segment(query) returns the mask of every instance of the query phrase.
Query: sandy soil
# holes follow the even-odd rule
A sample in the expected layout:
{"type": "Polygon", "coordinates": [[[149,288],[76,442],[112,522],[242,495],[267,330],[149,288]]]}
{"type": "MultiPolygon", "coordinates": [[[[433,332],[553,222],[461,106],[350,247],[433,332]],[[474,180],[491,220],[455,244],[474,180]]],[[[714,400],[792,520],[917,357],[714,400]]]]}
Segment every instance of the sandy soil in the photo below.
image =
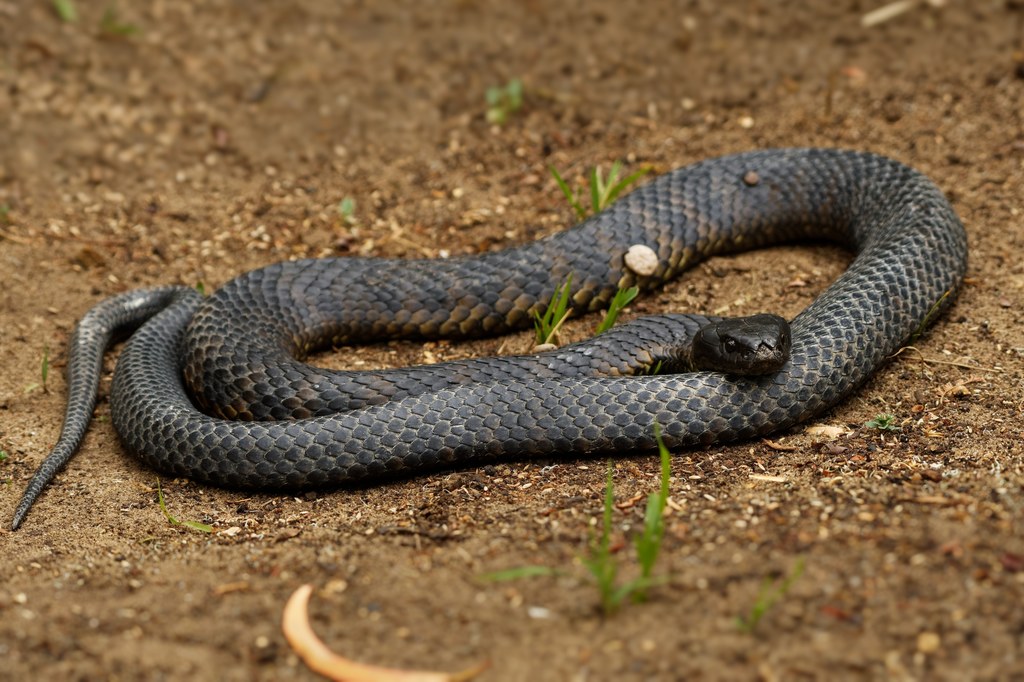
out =
{"type": "MultiPolygon", "coordinates": [[[[970,280],[958,302],[912,351],[889,363],[863,390],[815,423],[849,431],[835,440],[801,428],[773,440],[675,453],[660,586],[648,601],[605,618],[579,559],[600,513],[606,467],[599,461],[508,462],[363,489],[288,497],[238,494],[160,477],[126,455],[111,428],[105,394],[85,445],[15,534],[0,530],[0,679],[314,679],[285,644],[278,625],[284,600],[300,583],[314,583],[313,625],[334,648],[375,663],[456,670],[489,658],[486,680],[873,679],[1024,680],[1024,325],[1024,7],[1020,2],[951,0],[941,9],[922,6],[875,28],[860,27],[871,1],[564,3],[439,0],[435,2],[119,2],[118,18],[140,29],[122,38],[100,28],[104,3],[78,3],[78,22],[62,24],[47,3],[0,1],[0,450],[0,514],[5,528],[25,482],[58,436],[64,400],[64,347],[75,320],[104,296],[142,285],[202,282],[211,288],[256,265],[304,255],[370,254],[408,257],[479,252],[547,235],[573,220],[546,168],[553,164],[577,182],[595,164],[667,169],[721,153],[771,146],[838,145],[889,154],[924,170],[948,193],[971,234],[970,280]],[[754,606],[763,580],[791,573],[802,556],[807,570],[750,634],[735,625],[754,606]],[[499,128],[485,121],[485,90],[515,78],[525,83],[525,106],[499,128]],[[479,575],[528,563],[561,567],[563,576],[494,584],[479,575]],[[169,524],[155,502],[158,479],[173,515],[217,527],[207,535],[169,524]],[[887,437],[862,425],[880,412],[894,414],[903,430],[887,437]],[[336,210],[346,196],[357,202],[352,226],[336,210]],[[44,352],[52,369],[41,387],[44,352]]],[[[847,256],[828,246],[793,246],[714,260],[632,307],[631,314],[670,310],[797,313],[846,265],[847,256]]],[[[321,361],[347,367],[393,365],[527,347],[524,335],[470,344],[395,343],[341,351],[321,361]]],[[[639,526],[644,496],[658,485],[655,457],[625,457],[615,463],[615,543],[627,578],[636,570],[627,542],[639,526]]],[[[596,323],[585,319],[570,328],[579,337],[596,323]]]]}

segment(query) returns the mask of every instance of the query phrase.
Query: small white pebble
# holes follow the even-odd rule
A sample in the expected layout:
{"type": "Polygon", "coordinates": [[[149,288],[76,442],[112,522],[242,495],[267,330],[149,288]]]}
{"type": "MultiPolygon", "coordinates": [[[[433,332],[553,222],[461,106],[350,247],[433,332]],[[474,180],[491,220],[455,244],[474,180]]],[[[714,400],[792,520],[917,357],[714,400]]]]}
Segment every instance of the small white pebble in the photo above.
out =
{"type": "Polygon", "coordinates": [[[654,250],[645,245],[639,244],[635,244],[630,247],[624,257],[625,264],[631,270],[638,275],[643,276],[650,276],[656,271],[658,264],[658,260],[657,255],[654,250]]]}
{"type": "Polygon", "coordinates": [[[917,640],[917,648],[919,652],[927,654],[936,652],[941,648],[941,639],[940,635],[934,632],[925,631],[919,634],[917,640]]]}
{"type": "Polygon", "coordinates": [[[550,610],[544,607],[538,606],[528,606],[527,611],[530,618],[537,619],[548,619],[552,617],[552,614],[550,610]]]}

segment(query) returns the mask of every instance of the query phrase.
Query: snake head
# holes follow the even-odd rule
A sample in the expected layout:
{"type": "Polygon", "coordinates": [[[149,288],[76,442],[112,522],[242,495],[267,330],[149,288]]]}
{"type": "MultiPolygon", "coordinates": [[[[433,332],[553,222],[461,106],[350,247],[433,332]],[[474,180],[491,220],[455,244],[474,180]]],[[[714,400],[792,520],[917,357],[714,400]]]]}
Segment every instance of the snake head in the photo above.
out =
{"type": "Polygon", "coordinates": [[[759,314],[745,317],[728,318],[703,326],[693,339],[691,353],[691,365],[698,370],[717,371],[737,375],[755,375],[771,373],[779,370],[789,357],[792,336],[789,324],[784,318],[773,314],[759,314]]]}

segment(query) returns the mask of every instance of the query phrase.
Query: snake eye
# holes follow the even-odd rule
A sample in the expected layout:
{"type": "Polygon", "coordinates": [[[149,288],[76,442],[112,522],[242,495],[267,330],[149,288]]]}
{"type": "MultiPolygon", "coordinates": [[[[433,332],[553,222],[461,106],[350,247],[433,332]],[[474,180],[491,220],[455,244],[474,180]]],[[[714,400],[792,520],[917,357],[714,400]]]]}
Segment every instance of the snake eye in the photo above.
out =
{"type": "Polygon", "coordinates": [[[732,353],[736,351],[738,347],[737,341],[732,338],[726,338],[724,344],[725,350],[730,353],[732,353]]]}

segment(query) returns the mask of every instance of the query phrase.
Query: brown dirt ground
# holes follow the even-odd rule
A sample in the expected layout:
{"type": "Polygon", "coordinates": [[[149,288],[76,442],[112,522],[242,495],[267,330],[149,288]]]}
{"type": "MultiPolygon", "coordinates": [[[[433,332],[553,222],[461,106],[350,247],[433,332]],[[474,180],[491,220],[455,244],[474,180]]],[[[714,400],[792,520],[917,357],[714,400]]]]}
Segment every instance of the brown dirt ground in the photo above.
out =
{"type": "MultiPolygon", "coordinates": [[[[546,168],[551,163],[579,180],[587,168],[618,159],[663,170],[721,153],[772,146],[835,145],[883,152],[923,169],[947,191],[971,234],[970,280],[958,303],[919,344],[920,351],[893,360],[862,391],[814,423],[851,428],[835,441],[800,428],[775,440],[676,453],[661,571],[669,580],[646,602],[604,619],[578,559],[600,514],[605,468],[601,461],[508,462],[363,489],[289,497],[241,494],[163,478],[171,513],[217,526],[212,536],[169,525],[156,505],[156,474],[125,455],[110,425],[105,398],[80,456],[61,473],[16,534],[0,530],[0,677],[8,679],[313,679],[284,642],[278,624],[285,598],[301,583],[314,583],[313,625],[332,646],[367,662],[455,670],[489,658],[488,680],[871,679],[1024,680],[1024,370],[1024,52],[1024,5],[998,1],[922,6],[873,29],[859,26],[869,0],[801,2],[555,3],[520,1],[193,3],[122,1],[119,15],[142,31],[118,40],[99,30],[104,3],[80,3],[77,23],[58,22],[48,3],[0,2],[0,359],[0,515],[5,527],[26,481],[57,437],[64,400],[63,349],[76,319],[105,296],[137,286],[202,281],[210,287],[261,264],[303,255],[472,253],[527,241],[573,221],[546,168]],[[752,608],[763,579],[788,573],[801,556],[807,569],[751,635],[739,631],[734,620],[752,608]],[[525,82],[526,106],[500,129],[484,121],[484,90],[517,77],[525,82]],[[479,574],[528,563],[563,567],[565,576],[489,585],[479,574]],[[897,415],[900,435],[883,437],[861,425],[881,411],[897,415]],[[345,225],[335,208],[346,195],[356,199],[356,226],[345,225]],[[48,347],[54,372],[40,389],[40,358],[48,347]]],[[[842,269],[847,258],[829,247],[791,247],[714,260],[632,308],[634,313],[668,310],[798,311],[842,269]]],[[[324,361],[352,367],[399,364],[525,347],[525,336],[468,344],[393,343],[340,353],[324,361]]],[[[638,498],[656,488],[657,461],[628,456],[615,463],[617,543],[635,533],[642,513],[638,498]]],[[[577,337],[594,323],[586,319],[571,328],[577,337]]]]}

